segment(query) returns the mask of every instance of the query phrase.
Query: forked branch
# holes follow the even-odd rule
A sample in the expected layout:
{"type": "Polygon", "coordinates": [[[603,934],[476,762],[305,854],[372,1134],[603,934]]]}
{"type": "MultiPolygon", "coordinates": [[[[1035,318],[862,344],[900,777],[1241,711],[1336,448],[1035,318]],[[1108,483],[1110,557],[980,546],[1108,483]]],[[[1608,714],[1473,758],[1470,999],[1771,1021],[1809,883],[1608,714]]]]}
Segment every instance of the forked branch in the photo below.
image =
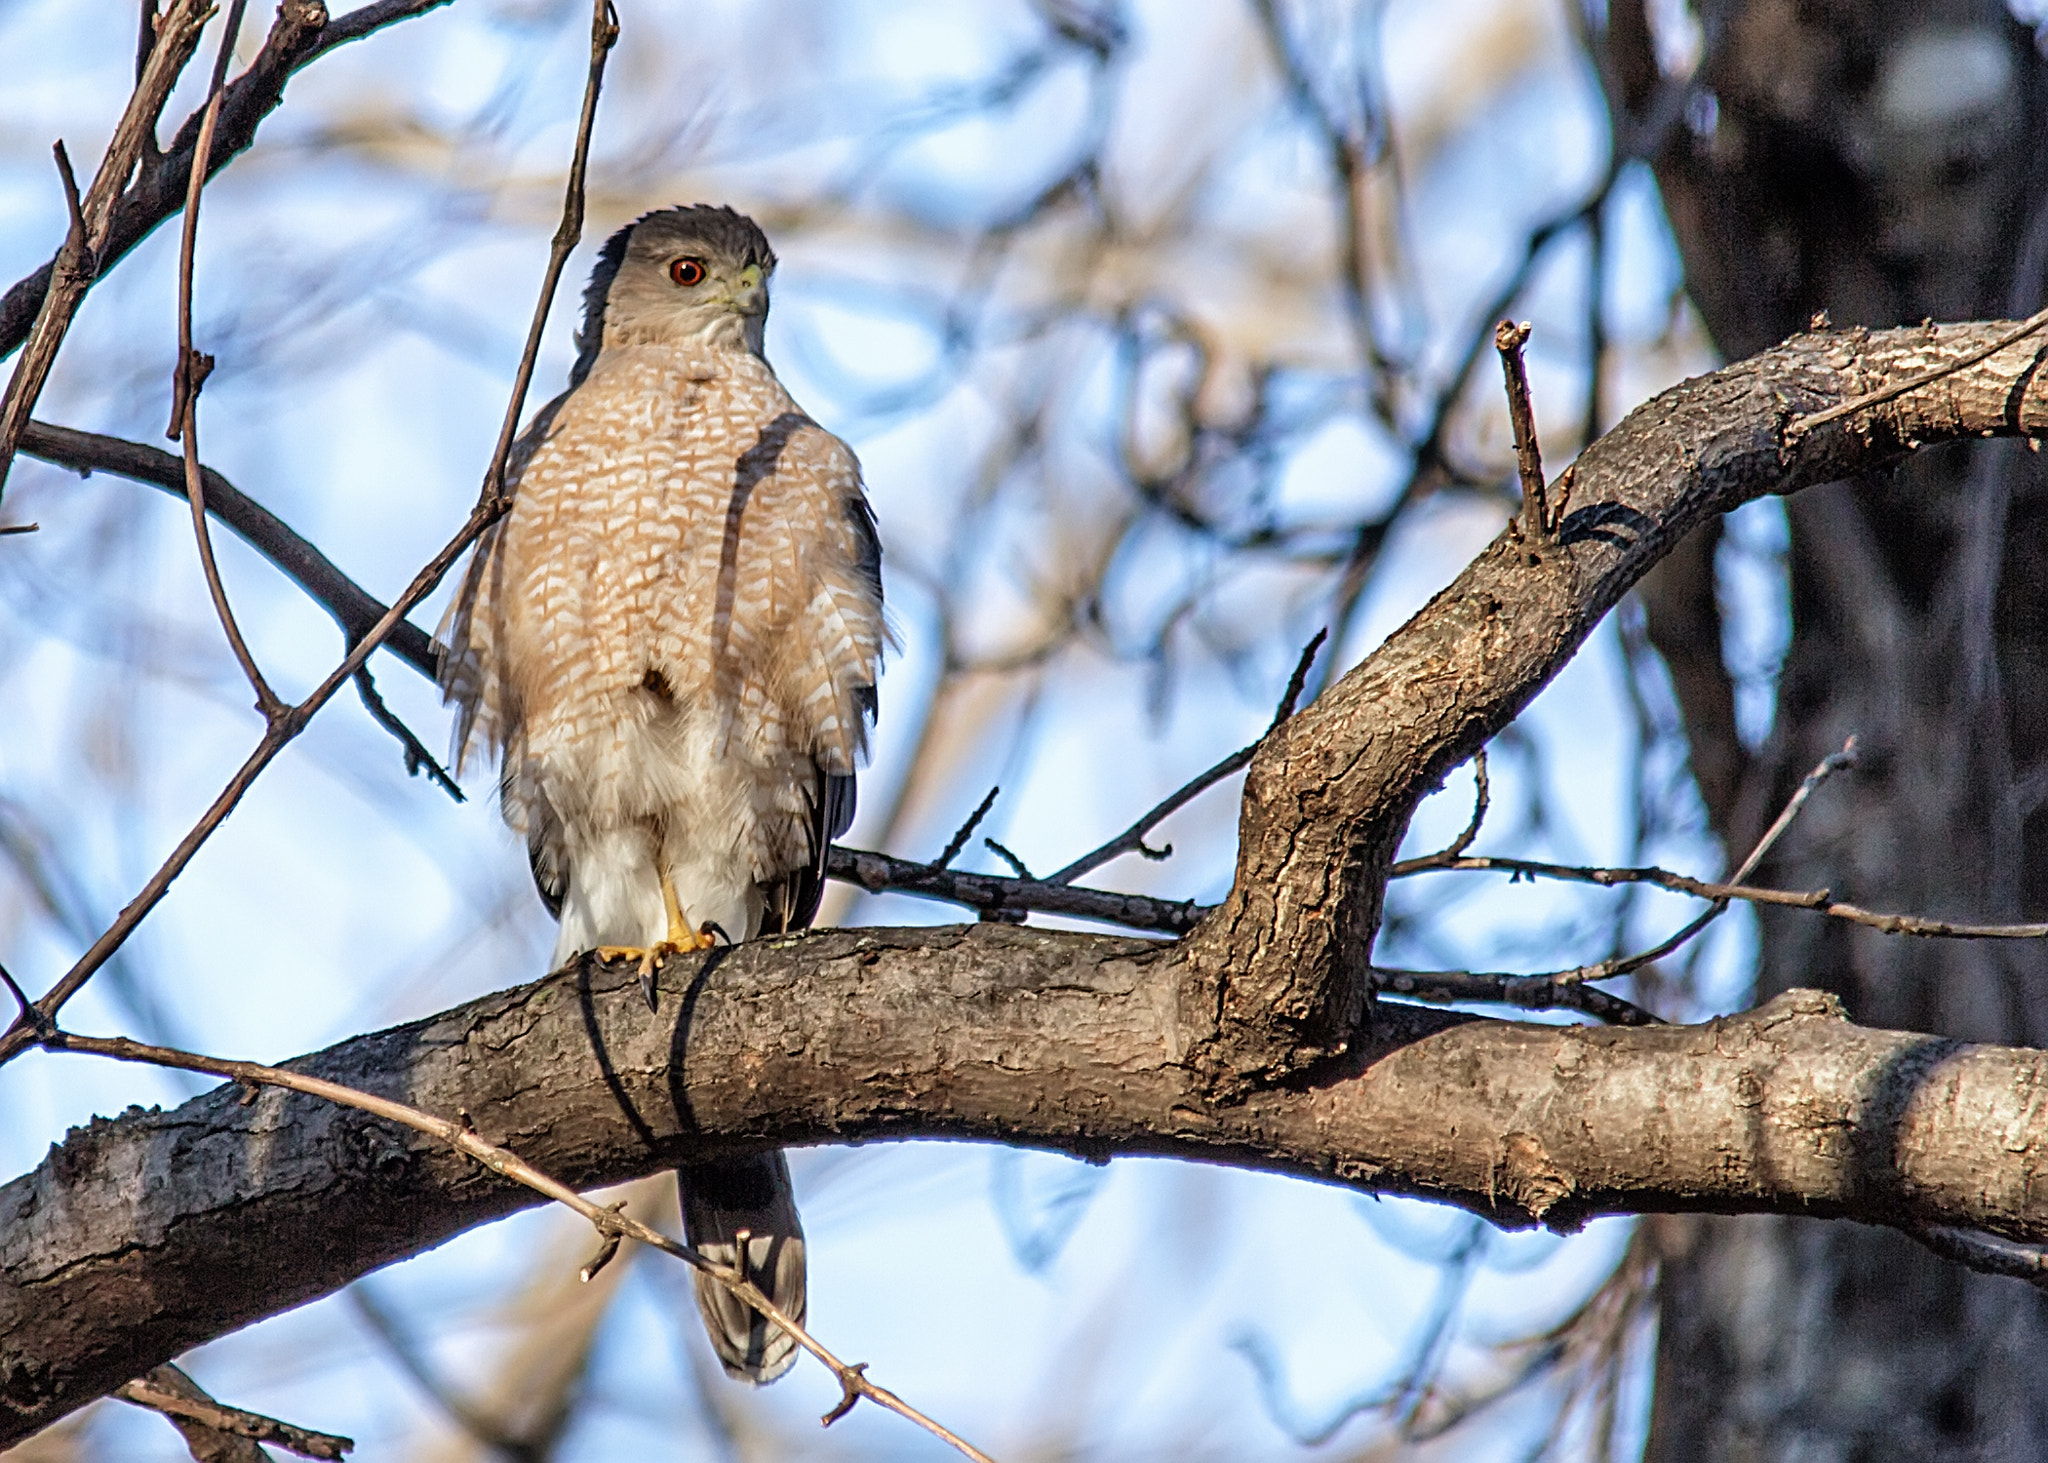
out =
{"type": "Polygon", "coordinates": [[[42,294],[38,312],[0,403],[0,488],[4,483],[22,433],[28,422],[77,308],[98,273],[107,246],[113,209],[151,139],[169,95],[197,46],[202,28],[213,12],[206,0],[174,0],[155,23],[155,40],[93,180],[81,198],[67,155],[58,147],[57,164],[66,199],[69,226],[42,294]]]}
{"type": "Polygon", "coordinates": [[[217,1402],[177,1366],[167,1363],[124,1385],[113,1394],[130,1403],[166,1416],[186,1438],[195,1457],[219,1457],[223,1446],[234,1447],[233,1440],[242,1439],[241,1452],[264,1456],[249,1444],[273,1444],[308,1458],[339,1460],[354,1448],[353,1439],[316,1431],[217,1402]]]}

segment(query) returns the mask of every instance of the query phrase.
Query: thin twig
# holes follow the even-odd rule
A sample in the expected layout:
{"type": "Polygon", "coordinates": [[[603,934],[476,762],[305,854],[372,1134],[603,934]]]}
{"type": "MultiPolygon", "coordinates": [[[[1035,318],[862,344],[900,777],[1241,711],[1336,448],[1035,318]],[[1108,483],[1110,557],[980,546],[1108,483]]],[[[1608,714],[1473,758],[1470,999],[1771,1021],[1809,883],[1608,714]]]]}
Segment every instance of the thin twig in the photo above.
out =
{"type": "Polygon", "coordinates": [[[113,1394],[127,1402],[217,1433],[276,1445],[308,1458],[338,1460],[356,1446],[351,1438],[327,1434],[218,1402],[207,1394],[180,1369],[168,1364],[153,1369],[148,1376],[125,1383],[113,1394]]]}
{"type": "Polygon", "coordinates": [[[1956,359],[1901,381],[1859,396],[1793,422],[1786,429],[1787,441],[1793,441],[1821,425],[1892,400],[1964,370],[2048,327],[2048,308],[2044,308],[2007,334],[1956,359]]]}
{"type": "MultiPolygon", "coordinates": [[[[1421,860],[1410,861],[1433,869],[1455,865],[1480,832],[1490,804],[1490,790],[1486,749],[1482,746],[1474,757],[1475,785],[1475,799],[1473,812],[1467,825],[1453,842],[1444,849],[1421,860]]],[[[1397,863],[1395,870],[1403,867],[1397,863]]]]}
{"type": "Polygon", "coordinates": [[[1582,1012],[1611,1025],[1636,1026],[1663,1024],[1661,1018],[1624,999],[1572,978],[1573,972],[1538,975],[1498,973],[1411,970],[1375,967],[1372,974],[1379,991],[1434,1003],[1500,1003],[1530,1010],[1567,1009],[1582,1012]]]}
{"type": "Polygon", "coordinates": [[[1264,736],[1269,736],[1294,715],[1309,672],[1321,648],[1328,638],[1329,630],[1327,625],[1317,631],[1305,646],[1290,677],[1264,736]]]}
{"type": "Polygon", "coordinates": [[[565,190],[563,212],[551,245],[549,262],[494,453],[482,487],[480,502],[495,505],[499,514],[510,509],[510,500],[505,488],[505,473],[536,363],[540,343],[561,273],[581,235],[585,210],[585,186],[589,148],[605,61],[619,34],[619,22],[612,0],[594,0],[589,66],[578,127],[577,142],[565,190]]]}
{"type": "MultiPolygon", "coordinates": [[[[411,610],[427,596],[452,566],[505,510],[500,491],[509,444],[501,441],[473,511],[455,536],[417,573],[408,588],[319,686],[302,703],[285,709],[267,723],[263,738],[195,825],[110,926],[34,1006],[46,1022],[113,956],[275,757],[358,670],[411,610]]],[[[564,207],[564,225],[556,233],[534,321],[518,373],[509,413],[514,419],[521,410],[539,343],[538,323],[544,321],[565,259],[579,236],[589,145],[606,58],[619,30],[609,0],[594,0],[590,66],[564,207]]],[[[0,1035],[0,1065],[33,1044],[36,1024],[24,1015],[0,1035]]]]}
{"type": "MultiPolygon", "coordinates": [[[[1842,750],[1826,757],[1810,772],[1728,882],[1733,885],[1742,885],[1794,820],[1814,791],[1834,772],[1854,766],[1855,736],[1848,737],[1842,750]]],[[[1658,945],[1629,957],[1601,962],[1577,971],[1558,973],[1559,980],[1597,981],[1629,973],[1660,960],[1692,939],[1731,907],[1730,898],[1717,898],[1699,916],[1658,945]]]]}
{"type": "Polygon", "coordinates": [[[1269,726],[1260,738],[1204,771],[1154,807],[1119,835],[1045,878],[1046,884],[1066,884],[1123,854],[1135,851],[1153,859],[1164,858],[1172,849],[1155,850],[1144,844],[1144,837],[1152,828],[1211,786],[1248,765],[1262,744],[1293,715],[1310,669],[1329,632],[1326,628],[1318,630],[1301,654],[1269,726]]]}
{"type": "Polygon", "coordinates": [[[1191,901],[1171,901],[1148,896],[956,870],[835,845],[828,850],[826,875],[871,893],[892,892],[952,903],[990,915],[1034,911],[1079,917],[1141,931],[1179,935],[1193,928],[1210,908],[1191,901]]]}
{"type": "Polygon", "coordinates": [[[1745,883],[1820,785],[1835,772],[1852,768],[1855,764],[1856,736],[1850,735],[1841,750],[1826,757],[1804,778],[1787,803],[1728,883],[1738,885],[1745,883]]]}
{"type": "Polygon", "coordinates": [[[1689,942],[1738,899],[1816,909],[1895,933],[1983,938],[2048,938],[2048,926],[1966,926],[1893,915],[1879,915],[1831,902],[1826,891],[1810,894],[1746,888],[1744,884],[1816,790],[1834,772],[1854,765],[1855,737],[1849,738],[1841,751],[1825,758],[1807,776],[1727,884],[1711,884],[1659,869],[1601,869],[1554,865],[1510,858],[1461,856],[1464,840],[1440,853],[1398,863],[1389,870],[1389,878],[1436,871],[1485,870],[1611,885],[1647,883],[1710,899],[1709,907],[1682,928],[1646,951],[1565,970],[1535,974],[1480,972],[1375,970],[1382,989],[1423,1000],[1500,1002],[1530,1009],[1566,1008],[1580,1010],[1615,1024],[1641,1025],[1659,1020],[1642,1008],[1602,992],[1594,1002],[1566,993],[1643,968],[1689,942]]]}
{"type": "Polygon", "coordinates": [[[48,1050],[88,1053],[123,1061],[204,1073],[249,1086],[277,1087],[316,1097],[397,1123],[442,1142],[503,1177],[567,1207],[591,1223],[602,1236],[629,1238],[683,1260],[721,1285],[781,1329],[832,1372],[842,1388],[841,1404],[824,1419],[827,1423],[844,1414],[852,1399],[866,1398],[915,1423],[979,1463],[994,1461],[888,1390],[866,1380],[863,1367],[842,1362],[781,1309],[737,1267],[719,1264],[618,1209],[596,1203],[485,1138],[469,1123],[448,1120],[396,1101],[295,1071],[248,1062],[219,1058],[117,1038],[101,1038],[51,1031],[39,1043],[48,1050]]]}
{"type": "Polygon", "coordinates": [[[38,532],[40,528],[39,522],[30,522],[25,524],[0,525],[0,536],[21,535],[38,532]]]}
{"type": "Polygon", "coordinates": [[[220,42],[196,146],[182,222],[178,282],[178,355],[174,374],[170,437],[182,439],[184,476],[195,540],[208,591],[226,639],[256,697],[257,709],[269,723],[285,709],[262,673],[232,611],[212,545],[205,507],[204,475],[199,458],[196,403],[204,380],[213,368],[213,358],[194,349],[192,303],[199,209],[228,66],[246,7],[246,0],[232,0],[220,42]]]}
{"type": "Polygon", "coordinates": [[[14,454],[79,304],[101,267],[112,210],[136,165],[175,84],[198,43],[201,30],[212,12],[205,0],[175,0],[157,22],[153,46],[93,180],[81,200],[65,154],[59,153],[58,166],[65,190],[69,222],[65,240],[53,260],[37,313],[0,404],[0,488],[4,485],[14,454]]]}
{"type": "Polygon", "coordinates": [[[1523,350],[1532,330],[1528,323],[1517,325],[1503,318],[1495,327],[1494,342],[1502,362],[1521,487],[1523,511],[1521,516],[1523,527],[1510,520],[1510,530],[1519,538],[1525,535],[1540,542],[1546,542],[1555,534],[1547,500],[1547,494],[1523,350]]]}
{"type": "MultiPolygon", "coordinates": [[[[245,543],[287,575],[333,617],[350,643],[364,635],[386,614],[389,607],[361,587],[311,543],[212,468],[202,468],[208,516],[232,529],[245,543]]],[[[103,471],[156,487],[183,499],[187,492],[182,459],[148,444],[32,421],[22,437],[20,451],[82,475],[103,471]]],[[[433,682],[438,667],[432,638],[407,621],[397,625],[383,647],[433,682]]]]}
{"type": "MultiPolygon", "coordinates": [[[[1568,984],[1600,981],[1633,972],[1657,961],[1695,938],[1705,927],[1725,913],[1736,896],[1732,893],[1714,897],[1706,910],[1682,928],[1653,947],[1625,957],[1619,957],[1567,970],[1527,978],[1568,984]]],[[[1849,737],[1841,751],[1827,756],[1807,776],[1728,882],[1732,886],[1742,885],[1792,822],[1815,790],[1834,772],[1854,765],[1855,736],[1849,737]]]]}
{"type": "Polygon", "coordinates": [[[0,963],[0,979],[17,1004],[17,1020],[34,1025],[38,1024],[39,1013],[22,988],[3,963],[0,963]]]}
{"type": "Polygon", "coordinates": [[[967,841],[992,808],[1000,792],[1000,786],[992,786],[986,796],[948,842],[940,856],[930,867],[936,870],[944,870],[963,849],[967,841]]]}
{"type": "Polygon", "coordinates": [[[1833,899],[1831,889],[1797,891],[1701,880],[1659,867],[1570,866],[1503,856],[1447,856],[1449,852],[1403,861],[1389,869],[1390,879],[1434,872],[1505,872],[1511,879],[1544,878],[1612,887],[1642,883],[1710,900],[1738,900],[1754,904],[1801,909],[1893,934],[1932,938],[1983,939],[2048,939],[2048,923],[1968,923],[1869,910],[1833,899]]]}
{"type": "Polygon", "coordinates": [[[407,776],[416,776],[423,772],[454,801],[460,803],[467,799],[452,776],[398,715],[388,707],[377,688],[369,667],[365,664],[357,669],[354,679],[361,701],[373,720],[400,742],[407,776]]]}
{"type": "Polygon", "coordinates": [[[1019,880],[1036,882],[1022,859],[1004,845],[992,838],[983,838],[984,845],[1012,868],[1019,880]]]}
{"type": "Polygon", "coordinates": [[[88,225],[84,216],[82,200],[74,169],[63,141],[59,139],[52,146],[53,155],[65,198],[70,236],[82,241],[88,238],[88,225]]]}
{"type": "Polygon", "coordinates": [[[1831,891],[1793,891],[1704,880],[1654,866],[1607,867],[1565,865],[1498,855],[1452,855],[1449,850],[1399,862],[1389,868],[1389,878],[1399,878],[1434,872],[1492,872],[1509,874],[1511,880],[1545,878],[1610,887],[1644,883],[1676,892],[1709,899],[1724,898],[1769,905],[1824,910],[1831,905],[1831,891]]]}
{"type": "MultiPolygon", "coordinates": [[[[617,1255],[621,1239],[616,1235],[606,1235],[601,1238],[600,1247],[593,1257],[579,1270],[579,1280],[586,1285],[596,1278],[611,1262],[617,1255]]],[[[627,1200],[621,1199],[606,1207],[616,1211],[623,1211],[627,1200]]],[[[740,1254],[744,1257],[744,1247],[740,1247],[740,1254]]]]}
{"type": "Polygon", "coordinates": [[[2048,1291],[2048,1250],[1958,1228],[1923,1224],[1908,1226],[1906,1231],[1934,1253],[1975,1271],[2022,1280],[2038,1289],[2048,1291]]]}

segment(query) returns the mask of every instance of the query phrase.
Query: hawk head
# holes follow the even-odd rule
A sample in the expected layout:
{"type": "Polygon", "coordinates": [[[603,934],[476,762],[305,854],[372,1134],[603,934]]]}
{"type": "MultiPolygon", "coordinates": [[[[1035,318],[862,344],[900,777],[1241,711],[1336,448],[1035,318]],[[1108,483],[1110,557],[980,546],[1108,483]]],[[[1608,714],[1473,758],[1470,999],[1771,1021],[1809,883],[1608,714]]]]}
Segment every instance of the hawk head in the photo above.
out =
{"type": "Polygon", "coordinates": [[[768,284],[777,259],[762,230],[749,218],[728,207],[699,204],[650,212],[612,235],[601,250],[584,295],[585,312],[571,384],[580,384],[605,346],[620,343],[693,342],[761,352],[769,299],[768,284]]]}

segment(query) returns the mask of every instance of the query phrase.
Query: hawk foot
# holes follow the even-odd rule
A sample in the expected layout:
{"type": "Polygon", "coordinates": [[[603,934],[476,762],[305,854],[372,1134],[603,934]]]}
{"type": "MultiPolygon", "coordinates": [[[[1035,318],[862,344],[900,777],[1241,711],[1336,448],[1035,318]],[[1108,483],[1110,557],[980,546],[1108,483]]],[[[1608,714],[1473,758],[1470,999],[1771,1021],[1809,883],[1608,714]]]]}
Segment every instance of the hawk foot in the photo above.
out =
{"type": "Polygon", "coordinates": [[[658,966],[672,955],[708,950],[719,944],[724,932],[713,922],[708,922],[694,933],[681,923],[672,925],[667,937],[646,947],[600,945],[590,951],[600,961],[628,960],[637,961],[640,986],[651,1010],[656,1006],[654,973],[658,966]]]}

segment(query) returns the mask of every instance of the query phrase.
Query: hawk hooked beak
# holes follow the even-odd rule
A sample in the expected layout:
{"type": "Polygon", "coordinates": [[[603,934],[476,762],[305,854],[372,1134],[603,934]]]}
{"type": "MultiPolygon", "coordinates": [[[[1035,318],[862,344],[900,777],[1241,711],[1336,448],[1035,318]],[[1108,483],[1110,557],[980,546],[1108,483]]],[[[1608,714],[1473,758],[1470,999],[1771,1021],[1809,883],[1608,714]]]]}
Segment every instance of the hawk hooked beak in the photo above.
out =
{"type": "Polygon", "coordinates": [[[763,272],[759,265],[748,264],[739,273],[732,297],[733,304],[741,313],[750,314],[761,313],[765,308],[765,281],[763,272]]]}

